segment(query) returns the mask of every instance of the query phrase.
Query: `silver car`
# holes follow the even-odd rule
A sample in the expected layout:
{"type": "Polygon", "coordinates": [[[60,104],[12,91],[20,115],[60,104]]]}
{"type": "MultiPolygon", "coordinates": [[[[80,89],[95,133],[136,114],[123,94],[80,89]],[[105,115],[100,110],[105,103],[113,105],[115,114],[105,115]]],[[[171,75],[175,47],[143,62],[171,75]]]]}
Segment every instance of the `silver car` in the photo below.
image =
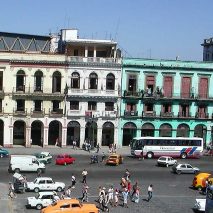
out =
{"type": "Polygon", "coordinates": [[[177,164],[172,167],[173,172],[179,174],[183,173],[188,174],[186,173],[191,174],[195,174],[199,172],[200,170],[199,168],[191,166],[190,164],[186,163],[180,163],[182,164],[177,164]]]}

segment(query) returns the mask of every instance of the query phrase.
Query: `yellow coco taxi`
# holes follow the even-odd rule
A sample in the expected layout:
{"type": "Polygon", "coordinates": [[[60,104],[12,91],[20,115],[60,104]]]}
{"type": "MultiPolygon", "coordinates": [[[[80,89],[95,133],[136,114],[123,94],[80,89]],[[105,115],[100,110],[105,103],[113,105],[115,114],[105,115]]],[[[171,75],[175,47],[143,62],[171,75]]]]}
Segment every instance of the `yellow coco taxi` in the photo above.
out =
{"type": "Polygon", "coordinates": [[[114,154],[116,153],[109,155],[107,161],[106,159],[106,164],[114,165],[118,165],[123,163],[123,157],[119,154],[114,154]]]}
{"type": "Polygon", "coordinates": [[[200,173],[194,177],[192,185],[193,187],[199,190],[201,190],[205,187],[206,181],[210,176],[212,174],[208,173],[200,173]]]}
{"type": "Polygon", "coordinates": [[[60,200],[45,208],[41,210],[41,213],[62,213],[60,212],[67,213],[100,213],[99,209],[97,208],[95,204],[88,204],[80,203],[79,200],[75,199],[63,199],[65,200],[60,200]]]}

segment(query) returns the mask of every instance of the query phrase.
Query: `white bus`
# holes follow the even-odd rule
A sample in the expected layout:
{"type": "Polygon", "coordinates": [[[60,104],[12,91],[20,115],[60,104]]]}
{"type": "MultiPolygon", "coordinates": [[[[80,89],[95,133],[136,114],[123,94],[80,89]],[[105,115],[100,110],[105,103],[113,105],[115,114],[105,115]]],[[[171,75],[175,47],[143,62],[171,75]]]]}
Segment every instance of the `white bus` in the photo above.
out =
{"type": "Polygon", "coordinates": [[[195,138],[177,137],[134,137],[130,144],[131,150],[131,154],[134,156],[141,157],[145,157],[150,159],[154,157],[164,156],[181,157],[182,159],[189,158],[198,158],[202,155],[203,149],[203,138],[193,137],[195,138]]]}

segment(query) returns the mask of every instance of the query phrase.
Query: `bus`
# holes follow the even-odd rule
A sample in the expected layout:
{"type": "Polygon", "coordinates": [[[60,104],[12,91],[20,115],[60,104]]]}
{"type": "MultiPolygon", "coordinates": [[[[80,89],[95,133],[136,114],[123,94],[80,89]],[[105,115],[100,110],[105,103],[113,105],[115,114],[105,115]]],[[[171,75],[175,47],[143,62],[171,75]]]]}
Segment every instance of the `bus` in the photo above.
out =
{"type": "Polygon", "coordinates": [[[198,158],[202,155],[203,149],[203,138],[193,137],[195,138],[179,137],[134,137],[130,144],[131,150],[131,155],[138,157],[145,157],[150,159],[154,157],[165,156],[177,157],[181,157],[182,159],[189,158],[198,158]]]}

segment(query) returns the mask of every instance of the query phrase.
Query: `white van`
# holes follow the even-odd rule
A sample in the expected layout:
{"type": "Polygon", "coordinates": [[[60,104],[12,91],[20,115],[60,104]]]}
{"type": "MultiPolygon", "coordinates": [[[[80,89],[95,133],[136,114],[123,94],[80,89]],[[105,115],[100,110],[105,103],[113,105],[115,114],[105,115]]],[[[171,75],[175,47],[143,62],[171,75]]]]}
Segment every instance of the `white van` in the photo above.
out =
{"type": "Polygon", "coordinates": [[[10,157],[10,161],[9,170],[10,172],[14,172],[13,171],[18,173],[22,171],[36,172],[40,173],[45,171],[45,166],[44,164],[39,162],[35,156],[27,155],[11,155],[10,157]]]}

